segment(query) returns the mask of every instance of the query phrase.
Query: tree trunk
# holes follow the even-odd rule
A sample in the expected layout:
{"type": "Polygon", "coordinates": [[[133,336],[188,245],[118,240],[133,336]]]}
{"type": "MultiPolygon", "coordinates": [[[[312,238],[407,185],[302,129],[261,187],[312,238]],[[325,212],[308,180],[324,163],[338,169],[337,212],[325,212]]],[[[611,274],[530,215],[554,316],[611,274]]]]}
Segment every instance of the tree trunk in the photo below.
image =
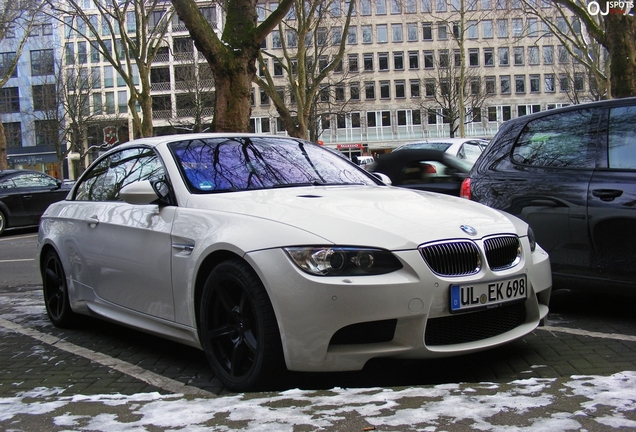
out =
{"type": "Polygon", "coordinates": [[[610,77],[612,96],[618,98],[636,96],[636,20],[633,16],[611,13],[605,17],[606,36],[605,34],[606,47],[611,54],[610,77]]]}
{"type": "Polygon", "coordinates": [[[229,61],[233,66],[233,71],[224,71],[220,72],[218,67],[215,73],[215,86],[216,96],[214,117],[212,122],[211,129],[216,132],[245,132],[249,131],[251,110],[251,83],[256,71],[253,62],[246,65],[239,60],[229,61]],[[242,69],[240,73],[236,73],[236,69],[242,69]]]}

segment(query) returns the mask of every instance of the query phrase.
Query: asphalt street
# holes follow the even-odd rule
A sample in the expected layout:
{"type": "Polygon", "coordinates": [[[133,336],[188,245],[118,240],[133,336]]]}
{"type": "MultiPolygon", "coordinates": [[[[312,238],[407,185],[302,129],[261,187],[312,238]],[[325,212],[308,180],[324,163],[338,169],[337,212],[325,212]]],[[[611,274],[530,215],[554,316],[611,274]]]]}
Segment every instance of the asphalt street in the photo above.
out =
{"type": "Polygon", "coordinates": [[[351,373],[311,374],[290,373],[276,380],[277,384],[267,393],[234,394],[226,391],[211,372],[201,351],[88,317],[76,329],[64,330],[53,327],[46,318],[35,257],[36,232],[24,231],[0,236],[0,430],[15,431],[124,430],[138,431],[191,430],[299,431],[428,430],[551,430],[636,430],[636,297],[562,290],[554,293],[547,325],[514,343],[477,354],[434,361],[371,361],[363,371],[351,373]]]}

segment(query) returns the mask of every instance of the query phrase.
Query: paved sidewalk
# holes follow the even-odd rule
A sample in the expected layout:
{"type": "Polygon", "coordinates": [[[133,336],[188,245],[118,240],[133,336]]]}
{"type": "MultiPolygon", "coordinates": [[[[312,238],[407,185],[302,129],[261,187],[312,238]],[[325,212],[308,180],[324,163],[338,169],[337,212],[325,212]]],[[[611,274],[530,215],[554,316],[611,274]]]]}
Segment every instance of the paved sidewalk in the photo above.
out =
{"type": "Polygon", "coordinates": [[[220,430],[352,431],[375,430],[550,430],[613,430],[620,427],[636,430],[636,334],[629,334],[635,322],[597,325],[585,329],[571,328],[556,313],[545,328],[539,329],[522,340],[496,349],[472,355],[435,361],[372,361],[362,372],[330,374],[290,374],[276,392],[235,394],[227,393],[209,370],[203,352],[104,322],[88,319],[83,329],[61,330],[51,326],[46,317],[39,288],[30,287],[0,293],[0,430],[14,431],[125,430],[220,430]]]}

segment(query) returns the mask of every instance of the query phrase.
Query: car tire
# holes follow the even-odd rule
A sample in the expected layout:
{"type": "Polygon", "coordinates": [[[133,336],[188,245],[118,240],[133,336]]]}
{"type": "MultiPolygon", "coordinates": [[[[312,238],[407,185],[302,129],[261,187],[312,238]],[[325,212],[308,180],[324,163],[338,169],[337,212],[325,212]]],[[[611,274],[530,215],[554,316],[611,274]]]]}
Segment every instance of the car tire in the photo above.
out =
{"type": "Polygon", "coordinates": [[[79,316],[71,309],[68,293],[68,286],[61,260],[55,251],[51,250],[46,252],[41,268],[43,287],[43,293],[47,314],[50,320],[55,326],[63,328],[72,327],[76,322],[79,316]]]}
{"type": "Polygon", "coordinates": [[[207,278],[202,295],[200,307],[200,335],[207,358],[215,374],[228,389],[237,392],[264,388],[270,379],[283,370],[283,359],[280,334],[272,305],[262,282],[250,266],[242,260],[235,259],[223,262],[215,267],[207,278]]]}
{"type": "Polygon", "coordinates": [[[5,214],[0,210],[0,236],[4,233],[6,226],[7,221],[6,218],[5,214]]]}

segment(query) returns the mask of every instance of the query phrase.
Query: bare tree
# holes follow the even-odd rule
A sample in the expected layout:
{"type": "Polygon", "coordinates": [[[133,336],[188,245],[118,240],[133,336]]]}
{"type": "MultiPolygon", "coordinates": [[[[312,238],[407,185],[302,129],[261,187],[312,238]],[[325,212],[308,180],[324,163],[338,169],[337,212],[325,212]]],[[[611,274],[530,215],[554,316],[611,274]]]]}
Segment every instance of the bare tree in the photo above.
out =
{"type": "Polygon", "coordinates": [[[462,67],[462,58],[451,42],[446,49],[439,50],[437,57],[433,59],[435,68],[428,73],[424,73],[421,77],[422,88],[426,97],[420,104],[421,108],[429,113],[433,110],[436,116],[449,126],[450,137],[454,137],[459,134],[465,133],[464,124],[472,122],[481,122],[482,108],[489,95],[485,90],[485,84],[482,72],[479,68],[470,68],[462,67]]]}
{"type": "Polygon", "coordinates": [[[590,36],[607,49],[610,59],[609,76],[611,96],[619,98],[636,95],[636,19],[629,2],[624,2],[626,9],[610,9],[610,2],[588,2],[584,0],[554,0],[554,2],[566,8],[582,22],[590,36]]]}
{"type": "Polygon", "coordinates": [[[334,85],[332,72],[341,67],[347,41],[348,31],[355,2],[349,2],[349,6],[344,15],[344,24],[337,16],[343,14],[340,10],[340,0],[323,1],[319,0],[295,0],[293,9],[295,13],[294,19],[279,23],[275,38],[281,49],[281,54],[277,55],[275,51],[261,51],[259,58],[259,64],[262,74],[255,75],[254,80],[272,101],[288,134],[296,137],[317,140],[316,117],[326,112],[317,106],[321,101],[323,105],[330,105],[331,86],[334,85]],[[266,59],[273,61],[275,75],[285,75],[286,86],[292,104],[286,103],[285,94],[280,87],[280,80],[276,80],[267,66],[266,59]]]}
{"type": "MultiPolygon", "coordinates": [[[[538,2],[534,0],[523,0],[526,13],[540,19],[545,29],[537,34],[537,41],[554,38],[560,43],[559,48],[569,57],[567,61],[555,68],[556,73],[568,75],[571,85],[567,90],[568,96],[573,103],[586,99],[599,100],[611,97],[610,64],[610,56],[602,44],[592,36],[580,18],[573,16],[570,10],[557,2],[538,2]],[[573,89],[580,88],[578,76],[584,72],[590,79],[590,91],[587,95],[573,89]],[[573,80],[577,76],[577,83],[573,80]],[[573,62],[568,61],[571,57],[573,62]],[[587,70],[582,72],[581,68],[587,70]]],[[[601,14],[590,15],[588,24],[592,21],[597,29],[604,31],[605,22],[601,14]]]]}
{"type": "Polygon", "coordinates": [[[66,158],[75,162],[73,179],[82,173],[91,161],[86,159],[94,149],[104,149],[115,143],[107,143],[103,131],[105,125],[125,125],[128,121],[117,114],[114,119],[112,115],[104,116],[106,110],[101,98],[101,93],[93,91],[99,83],[99,77],[92,74],[85,68],[64,70],[61,59],[56,67],[54,75],[48,77],[42,84],[32,87],[34,104],[33,111],[25,114],[33,117],[36,138],[55,148],[58,163],[62,164],[66,158]]]}
{"type": "MultiPolygon", "coordinates": [[[[3,61],[0,65],[0,88],[4,87],[14,73],[16,67],[24,47],[34,25],[40,17],[39,14],[43,7],[42,2],[35,0],[23,1],[3,1],[0,6],[0,40],[8,45],[12,46],[13,50],[9,55],[3,57],[3,61]]],[[[7,154],[7,143],[4,128],[0,121],[0,170],[8,169],[7,154]]]]}
{"type": "Polygon", "coordinates": [[[93,0],[98,14],[90,15],[77,0],[68,0],[61,2],[54,0],[47,0],[55,12],[54,16],[64,22],[66,32],[75,32],[86,39],[111,65],[128,87],[129,93],[128,107],[132,122],[134,137],[153,136],[153,124],[150,73],[151,65],[164,41],[174,10],[163,0],[93,0]],[[140,114],[137,110],[138,105],[142,109],[140,114]]]}
{"type": "Polygon", "coordinates": [[[203,132],[209,130],[212,122],[215,97],[214,86],[214,78],[207,64],[190,63],[175,66],[176,107],[177,113],[176,119],[170,121],[171,126],[178,130],[185,130],[191,132],[203,132]]]}
{"type": "Polygon", "coordinates": [[[472,58],[466,56],[471,45],[472,33],[476,35],[479,27],[484,20],[492,20],[493,10],[478,10],[477,0],[451,0],[449,13],[437,12],[431,15],[435,21],[438,28],[443,27],[448,37],[447,54],[447,60],[441,60],[439,55],[434,61],[437,72],[424,74],[424,89],[428,83],[430,93],[431,80],[435,81],[435,89],[433,98],[434,104],[426,103],[420,104],[430,109],[431,105],[436,106],[441,110],[444,122],[449,122],[451,137],[458,135],[462,137],[466,135],[465,127],[466,123],[480,118],[481,108],[488,95],[483,89],[484,83],[481,68],[471,65],[472,58]]]}
{"type": "Polygon", "coordinates": [[[171,0],[179,16],[189,30],[191,36],[198,50],[206,59],[213,73],[216,91],[215,106],[212,131],[248,131],[251,111],[251,90],[256,70],[256,63],[262,42],[272,30],[278,26],[296,0],[281,0],[277,8],[270,13],[268,17],[259,24],[257,20],[257,2],[253,0],[228,0],[217,3],[224,8],[225,22],[221,38],[216,34],[215,30],[201,13],[195,0],[171,0]]]}

